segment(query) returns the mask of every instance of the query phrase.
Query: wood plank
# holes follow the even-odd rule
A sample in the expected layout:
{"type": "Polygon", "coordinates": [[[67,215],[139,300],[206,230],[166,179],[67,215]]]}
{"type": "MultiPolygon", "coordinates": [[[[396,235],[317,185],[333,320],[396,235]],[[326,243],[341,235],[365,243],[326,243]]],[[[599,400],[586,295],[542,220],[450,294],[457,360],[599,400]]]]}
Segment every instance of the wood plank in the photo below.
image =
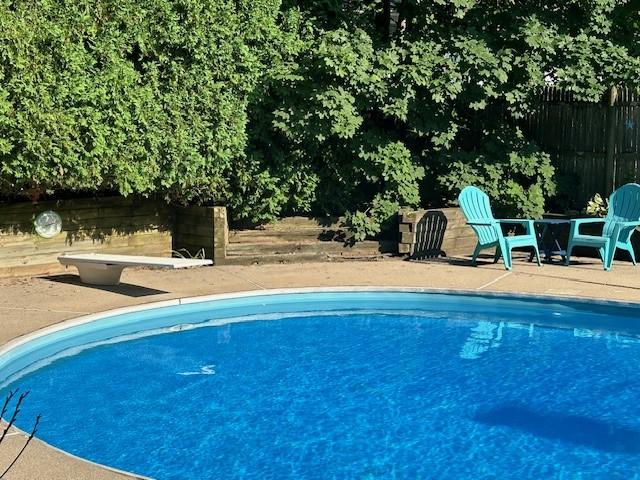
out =
{"type": "Polygon", "coordinates": [[[347,237],[342,237],[340,233],[327,231],[283,231],[279,232],[251,231],[238,231],[234,232],[229,232],[228,243],[268,243],[291,242],[299,241],[304,242],[325,241],[340,240],[347,237]]]}
{"type": "Polygon", "coordinates": [[[333,227],[344,222],[344,217],[331,216],[323,217],[290,216],[290,217],[282,218],[275,222],[263,225],[264,230],[276,226],[289,226],[293,227],[316,226],[327,228],[333,227]]]}
{"type": "MultiPolygon", "coordinates": [[[[101,216],[89,218],[69,217],[62,215],[62,226],[63,230],[95,229],[96,228],[119,228],[123,230],[141,229],[149,225],[163,226],[168,229],[171,227],[170,219],[163,215],[137,215],[126,212],[121,212],[115,216],[101,216]]],[[[0,217],[0,232],[4,233],[17,232],[34,232],[33,220],[18,221],[13,219],[0,217]]]]}
{"type": "Polygon", "coordinates": [[[126,233],[119,232],[106,234],[98,232],[63,232],[55,237],[51,238],[43,238],[36,235],[27,234],[9,235],[0,235],[0,252],[4,252],[6,248],[12,247],[21,248],[30,248],[30,247],[43,249],[50,248],[52,249],[74,244],[74,242],[90,240],[95,243],[99,243],[112,239],[127,238],[131,236],[139,236],[147,239],[151,236],[160,236],[163,238],[170,238],[170,232],[156,229],[151,229],[143,231],[126,233]]]}
{"type": "Polygon", "coordinates": [[[153,203],[158,204],[160,203],[152,200],[142,200],[138,198],[114,197],[101,197],[97,198],[68,199],[62,200],[47,200],[34,203],[29,201],[19,202],[0,202],[0,211],[7,212],[41,211],[46,210],[85,209],[95,209],[97,204],[107,207],[114,206],[127,207],[145,203],[153,203]]]}
{"type": "Polygon", "coordinates": [[[177,242],[198,243],[213,244],[215,238],[211,235],[195,235],[197,234],[185,235],[178,234],[173,236],[177,242]]]}
{"type": "Polygon", "coordinates": [[[287,255],[303,253],[347,252],[370,253],[373,251],[378,252],[381,245],[377,242],[368,243],[362,242],[352,247],[336,242],[316,242],[309,244],[288,244],[266,245],[254,245],[240,244],[229,245],[227,249],[227,256],[233,256],[244,255],[248,256],[263,255],[272,255],[276,254],[283,255],[287,255]]]}
{"type": "Polygon", "coordinates": [[[68,251],[80,249],[93,249],[97,251],[109,247],[118,247],[123,246],[134,247],[148,245],[159,245],[157,244],[171,245],[169,233],[155,232],[151,233],[126,235],[114,237],[107,237],[103,239],[96,239],[87,237],[83,238],[76,238],[71,241],[65,238],[49,239],[48,243],[38,243],[6,244],[1,246],[0,265],[4,259],[19,256],[31,255],[36,256],[43,253],[59,253],[63,251],[68,251]]]}
{"type": "Polygon", "coordinates": [[[61,202],[57,204],[46,204],[42,203],[34,204],[4,204],[0,205],[0,215],[5,216],[20,218],[28,217],[36,215],[40,212],[48,210],[53,210],[61,214],[85,217],[94,214],[111,214],[124,211],[131,212],[149,212],[153,211],[162,212],[169,212],[169,208],[166,205],[157,203],[139,203],[135,204],[127,203],[120,204],[111,202],[107,203],[97,203],[84,205],[73,202],[67,203],[61,202]]]}
{"type": "MultiPolygon", "coordinates": [[[[57,262],[57,258],[59,254],[65,252],[50,252],[40,255],[35,255],[19,256],[8,258],[3,258],[0,264],[0,268],[16,267],[21,266],[30,266],[45,265],[57,262]]],[[[171,249],[162,244],[155,245],[149,244],[140,246],[134,250],[127,246],[111,246],[107,249],[100,250],[100,253],[108,253],[128,255],[171,256],[171,249]]],[[[74,249],[71,251],[79,253],[86,252],[95,252],[95,249],[74,249]]]]}
{"type": "Polygon", "coordinates": [[[213,222],[209,225],[195,224],[182,224],[176,225],[175,234],[181,237],[193,235],[197,235],[203,237],[209,237],[213,238],[214,232],[213,222]]]}

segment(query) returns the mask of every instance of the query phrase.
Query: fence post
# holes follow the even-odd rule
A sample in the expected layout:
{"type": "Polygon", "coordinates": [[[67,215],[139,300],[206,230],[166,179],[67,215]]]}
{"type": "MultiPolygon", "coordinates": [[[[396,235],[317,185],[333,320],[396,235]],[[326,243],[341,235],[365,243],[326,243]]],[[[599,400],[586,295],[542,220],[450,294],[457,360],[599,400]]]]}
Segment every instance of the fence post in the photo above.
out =
{"type": "Polygon", "coordinates": [[[618,96],[618,89],[614,86],[609,89],[607,115],[606,138],[605,167],[605,186],[603,194],[607,196],[615,190],[616,178],[616,135],[617,131],[615,106],[618,96]]]}

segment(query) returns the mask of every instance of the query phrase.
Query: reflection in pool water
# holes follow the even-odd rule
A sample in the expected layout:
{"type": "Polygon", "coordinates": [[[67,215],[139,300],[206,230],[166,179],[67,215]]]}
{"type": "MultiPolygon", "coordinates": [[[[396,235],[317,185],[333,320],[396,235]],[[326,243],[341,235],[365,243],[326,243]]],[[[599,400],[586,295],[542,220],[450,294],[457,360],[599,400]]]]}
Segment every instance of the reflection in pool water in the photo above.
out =
{"type": "MultiPolygon", "coordinates": [[[[477,325],[471,328],[471,332],[461,349],[460,353],[460,357],[465,359],[472,360],[477,359],[491,348],[496,348],[500,346],[505,329],[514,329],[527,330],[530,338],[534,336],[536,324],[525,324],[509,322],[501,322],[479,321],[477,325]]],[[[572,328],[574,337],[591,338],[603,338],[610,342],[614,342],[623,344],[640,343],[640,338],[620,334],[580,328],[572,328]]]]}

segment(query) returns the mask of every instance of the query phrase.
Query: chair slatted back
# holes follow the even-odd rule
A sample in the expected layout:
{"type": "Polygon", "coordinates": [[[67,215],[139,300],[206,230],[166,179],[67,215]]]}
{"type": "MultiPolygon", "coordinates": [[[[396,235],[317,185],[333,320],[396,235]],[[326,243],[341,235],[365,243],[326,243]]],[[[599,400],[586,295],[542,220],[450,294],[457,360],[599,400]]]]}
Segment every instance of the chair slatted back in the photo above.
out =
{"type": "MultiPolygon", "coordinates": [[[[621,187],[612,193],[609,199],[609,208],[603,230],[603,236],[612,236],[616,222],[627,222],[640,221],[640,185],[634,183],[630,183],[621,187]]],[[[627,242],[636,227],[627,227],[621,230],[618,241],[627,242]]]]}
{"type": "MultiPolygon", "coordinates": [[[[470,186],[466,186],[461,192],[458,198],[460,206],[464,215],[468,222],[495,222],[491,208],[489,198],[485,193],[476,187],[470,186]]],[[[498,241],[498,235],[496,231],[495,225],[471,225],[478,237],[480,244],[485,245],[498,241]]]]}

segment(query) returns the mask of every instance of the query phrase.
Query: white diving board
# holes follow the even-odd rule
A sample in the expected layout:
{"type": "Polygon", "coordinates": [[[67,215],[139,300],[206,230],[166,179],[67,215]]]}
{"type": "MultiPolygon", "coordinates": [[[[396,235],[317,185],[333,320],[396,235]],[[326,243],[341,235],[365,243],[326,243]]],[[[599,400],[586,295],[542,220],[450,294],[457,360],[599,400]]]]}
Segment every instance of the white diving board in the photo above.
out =
{"type": "Polygon", "coordinates": [[[118,285],[121,275],[124,268],[131,267],[163,268],[176,269],[212,265],[214,261],[208,260],[143,256],[89,253],[85,254],[63,254],[57,258],[62,265],[77,267],[81,281],[88,284],[101,285],[118,285]]]}

